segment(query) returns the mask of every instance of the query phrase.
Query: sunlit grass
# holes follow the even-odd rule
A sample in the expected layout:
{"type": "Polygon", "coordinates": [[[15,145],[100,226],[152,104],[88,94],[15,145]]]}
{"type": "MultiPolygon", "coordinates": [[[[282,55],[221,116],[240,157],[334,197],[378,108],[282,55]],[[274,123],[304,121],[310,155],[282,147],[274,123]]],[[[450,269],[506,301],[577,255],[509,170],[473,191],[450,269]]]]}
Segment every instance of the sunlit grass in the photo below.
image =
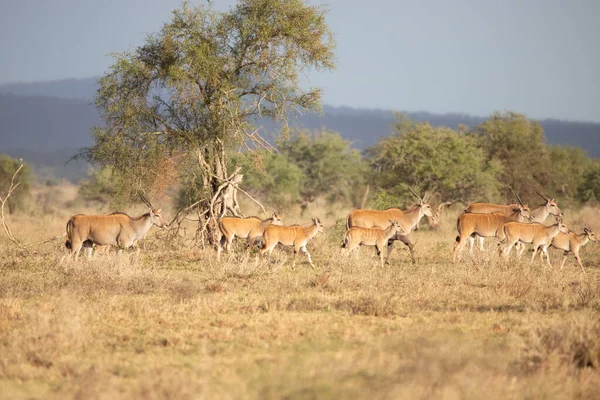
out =
{"type": "MultiPolygon", "coordinates": [[[[312,270],[301,253],[294,271],[290,270],[291,251],[277,247],[270,265],[239,247],[217,264],[215,252],[194,247],[175,249],[149,237],[140,255],[108,256],[63,263],[64,239],[58,239],[25,253],[2,241],[0,247],[0,395],[4,398],[373,398],[596,398],[600,384],[600,248],[592,242],[581,251],[587,275],[570,258],[562,271],[557,268],[562,252],[551,250],[552,268],[526,260],[499,261],[496,240],[488,240],[485,253],[462,254],[462,263],[450,263],[455,234],[456,208],[447,212],[438,231],[415,231],[417,264],[410,263],[408,251],[397,243],[389,265],[382,269],[372,247],[346,257],[339,254],[343,227],[334,225],[344,212],[335,212],[327,217],[328,234],[319,236],[308,246],[318,269],[312,270]]],[[[19,216],[11,220],[16,235],[32,242],[62,233],[70,210],[38,218],[19,216]]],[[[597,214],[595,209],[565,212],[568,224],[577,231],[597,214]]],[[[304,221],[300,218],[289,216],[286,223],[304,221]]]]}

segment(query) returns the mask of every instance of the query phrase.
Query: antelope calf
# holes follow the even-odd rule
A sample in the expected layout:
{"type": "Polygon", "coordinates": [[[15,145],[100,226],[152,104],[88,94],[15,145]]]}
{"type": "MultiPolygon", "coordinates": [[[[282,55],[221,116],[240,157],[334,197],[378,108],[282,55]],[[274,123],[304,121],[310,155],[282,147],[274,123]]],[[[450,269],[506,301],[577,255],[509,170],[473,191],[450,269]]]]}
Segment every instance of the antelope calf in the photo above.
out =
{"type": "Polygon", "coordinates": [[[285,246],[294,246],[294,253],[292,265],[293,270],[295,267],[296,256],[299,249],[307,255],[310,265],[314,268],[311,256],[306,247],[309,241],[316,236],[318,232],[325,233],[325,229],[318,218],[312,218],[313,224],[306,228],[298,225],[288,226],[279,226],[271,225],[266,228],[263,234],[263,239],[260,251],[261,256],[268,252],[268,261],[270,264],[270,256],[275,246],[279,243],[285,246]]]}
{"type": "Polygon", "coordinates": [[[384,255],[383,251],[391,237],[398,233],[404,233],[403,229],[396,220],[390,220],[390,226],[385,229],[375,228],[370,228],[352,227],[346,231],[344,240],[342,244],[342,248],[347,250],[348,254],[359,245],[369,245],[376,246],[381,262],[381,266],[384,267],[384,255]]]}
{"type": "Polygon", "coordinates": [[[83,245],[90,247],[94,244],[98,246],[110,245],[119,247],[119,253],[125,248],[129,248],[135,245],[138,240],[142,239],[152,226],[155,225],[162,228],[167,226],[160,213],[161,210],[153,208],[147,198],[142,195],[141,198],[148,207],[150,211],[134,219],[125,213],[118,212],[106,215],[90,215],[78,214],[71,217],[67,223],[66,228],[67,238],[65,245],[70,251],[74,258],[77,258],[83,245]]]}
{"type": "Polygon", "coordinates": [[[347,215],[346,222],[347,229],[354,227],[386,229],[390,220],[396,220],[402,228],[404,232],[393,235],[388,241],[388,248],[386,260],[389,259],[392,249],[393,241],[399,240],[409,247],[411,257],[413,262],[415,262],[414,245],[411,241],[408,236],[418,225],[423,216],[433,217],[433,211],[429,203],[423,198],[418,195],[409,187],[412,194],[417,197],[419,203],[404,211],[399,208],[389,208],[385,210],[368,210],[358,209],[351,212],[347,215]]]}
{"type": "Polygon", "coordinates": [[[274,212],[270,218],[261,220],[257,217],[248,217],[244,218],[236,217],[224,217],[219,220],[218,225],[222,236],[219,242],[217,252],[217,259],[220,260],[221,253],[224,245],[226,250],[229,254],[230,247],[233,240],[236,236],[247,239],[247,243],[249,248],[253,246],[257,239],[260,241],[266,228],[271,225],[275,225],[279,226],[283,225],[280,217],[278,213],[274,212]]]}
{"type": "Polygon", "coordinates": [[[557,218],[557,223],[553,225],[545,226],[539,223],[530,223],[510,222],[504,225],[503,231],[507,241],[504,247],[500,246],[500,255],[507,257],[515,243],[519,242],[524,243],[529,243],[533,244],[533,250],[532,261],[534,260],[538,249],[541,248],[540,257],[543,263],[543,255],[546,255],[547,263],[551,265],[548,257],[547,248],[555,237],[561,232],[567,234],[568,230],[562,219],[557,218]]]}
{"type": "Polygon", "coordinates": [[[585,226],[583,234],[577,234],[573,232],[566,234],[561,232],[552,239],[551,246],[564,251],[564,256],[560,268],[562,269],[569,253],[573,253],[579,265],[584,273],[585,273],[579,254],[579,250],[583,247],[590,241],[596,242],[597,240],[594,232],[586,227],[585,226]]]}

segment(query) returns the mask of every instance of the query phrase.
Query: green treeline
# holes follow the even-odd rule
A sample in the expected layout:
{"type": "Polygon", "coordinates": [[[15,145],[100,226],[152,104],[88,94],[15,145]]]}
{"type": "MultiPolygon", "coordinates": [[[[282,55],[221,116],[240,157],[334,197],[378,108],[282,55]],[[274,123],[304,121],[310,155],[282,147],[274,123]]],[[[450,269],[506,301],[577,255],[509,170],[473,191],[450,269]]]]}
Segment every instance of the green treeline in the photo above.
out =
{"type": "Polygon", "coordinates": [[[343,139],[339,133],[325,130],[318,132],[297,129],[288,134],[280,134],[276,141],[277,152],[262,151],[256,154],[243,153],[234,156],[236,164],[242,167],[244,172],[243,187],[266,202],[281,207],[295,203],[308,204],[320,196],[331,202],[342,202],[355,207],[361,206],[365,192],[370,191],[368,207],[384,207],[412,202],[408,186],[422,193],[429,192],[436,195],[440,200],[505,202],[512,199],[511,189],[533,203],[539,201],[532,189],[533,184],[548,195],[569,202],[595,201],[600,194],[600,161],[588,157],[583,149],[576,148],[547,145],[543,130],[539,123],[528,119],[523,115],[509,112],[494,114],[482,124],[473,128],[461,127],[457,131],[444,127],[433,127],[426,123],[415,123],[398,114],[393,133],[362,153],[352,148],[350,142],[343,139]]]}

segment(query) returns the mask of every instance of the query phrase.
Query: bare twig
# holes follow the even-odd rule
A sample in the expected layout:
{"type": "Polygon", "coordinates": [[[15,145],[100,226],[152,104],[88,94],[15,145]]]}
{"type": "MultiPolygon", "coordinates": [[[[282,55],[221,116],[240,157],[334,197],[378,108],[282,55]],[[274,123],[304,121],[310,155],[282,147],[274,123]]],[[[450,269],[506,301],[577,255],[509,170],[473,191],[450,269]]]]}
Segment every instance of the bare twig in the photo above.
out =
{"type": "Polygon", "coordinates": [[[5,205],[9,198],[20,183],[20,182],[15,183],[15,179],[20,171],[24,166],[20,158],[20,165],[12,177],[10,186],[6,195],[3,199],[0,195],[0,220],[2,224],[4,230],[9,239],[18,246],[22,246],[19,242],[14,236],[6,220],[4,213],[4,209],[5,205]]]}

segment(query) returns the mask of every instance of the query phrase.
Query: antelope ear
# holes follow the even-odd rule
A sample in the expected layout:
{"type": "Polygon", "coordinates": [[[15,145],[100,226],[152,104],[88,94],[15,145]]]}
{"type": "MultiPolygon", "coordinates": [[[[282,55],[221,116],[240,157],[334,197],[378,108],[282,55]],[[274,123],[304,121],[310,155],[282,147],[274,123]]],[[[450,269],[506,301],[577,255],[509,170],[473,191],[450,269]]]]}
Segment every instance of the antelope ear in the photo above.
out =
{"type": "Polygon", "coordinates": [[[161,211],[161,209],[159,209],[158,208],[157,213],[160,213],[161,211]]]}
{"type": "Polygon", "coordinates": [[[312,222],[316,224],[317,222],[317,218],[312,217],[314,218],[310,219],[312,220],[312,222]]]}

